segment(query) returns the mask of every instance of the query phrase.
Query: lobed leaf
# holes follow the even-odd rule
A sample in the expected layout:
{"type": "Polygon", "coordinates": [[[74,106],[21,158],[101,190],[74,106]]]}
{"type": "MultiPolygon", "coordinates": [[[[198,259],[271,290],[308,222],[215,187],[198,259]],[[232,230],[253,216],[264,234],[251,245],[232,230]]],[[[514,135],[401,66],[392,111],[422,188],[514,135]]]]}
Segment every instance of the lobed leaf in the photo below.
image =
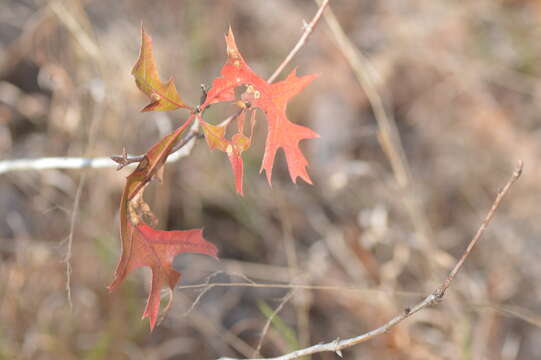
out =
{"type": "Polygon", "coordinates": [[[237,122],[238,132],[232,136],[230,140],[225,137],[227,125],[213,125],[201,120],[202,128],[208,145],[210,149],[217,149],[226,153],[231,165],[236,184],[236,190],[242,197],[243,193],[243,164],[242,153],[250,147],[255,123],[255,112],[252,111],[251,122],[251,129],[249,137],[243,134],[245,113],[243,110],[238,117],[237,122]]]}
{"type": "MultiPolygon", "coordinates": [[[[218,251],[214,245],[203,238],[201,229],[178,231],[163,231],[154,229],[141,221],[137,224],[127,221],[127,235],[130,239],[130,248],[123,251],[122,259],[125,270],[117,276],[108,288],[111,292],[122,282],[127,274],[138,267],[149,267],[152,272],[151,286],[143,318],[149,317],[151,331],[155,327],[160,305],[160,291],[166,285],[172,290],[182,275],[172,267],[174,257],[182,253],[197,253],[216,257],[218,251]]],[[[172,297],[172,291],[170,297],[171,303],[172,297]]]]}
{"type": "Polygon", "coordinates": [[[191,108],[183,102],[178,93],[172,76],[166,83],[162,83],[159,76],[152,51],[152,38],[145,32],[143,27],[141,27],[141,45],[139,57],[131,72],[135,79],[137,87],[146,95],[150,98],[151,102],[141,110],[144,112],[149,111],[164,111],[175,110],[179,108],[191,108]]]}
{"type": "Polygon", "coordinates": [[[212,86],[207,95],[206,102],[200,107],[204,108],[216,102],[235,100],[235,88],[244,85],[249,85],[243,97],[249,99],[252,107],[260,108],[265,113],[268,123],[268,131],[263,159],[260,172],[265,170],[268,181],[271,185],[272,170],[277,150],[282,148],[285,154],[291,179],[295,184],[298,177],[311,184],[311,180],[306,169],[308,162],[299,147],[300,140],[320,137],[317,133],[306,127],[290,122],[286,115],[287,102],[301,91],[318,76],[316,75],[298,77],[295,70],[283,81],[271,84],[259,76],[247,65],[238,49],[231,28],[225,38],[226,40],[228,58],[221,71],[221,76],[213,81],[212,86]]]}
{"type": "MultiPolygon", "coordinates": [[[[255,108],[259,108],[265,113],[268,123],[268,131],[261,170],[265,170],[268,182],[271,183],[272,169],[277,150],[282,148],[285,154],[290,175],[293,182],[299,177],[307,182],[312,183],[306,169],[308,162],[299,148],[299,142],[304,139],[315,138],[320,136],[310,129],[290,122],[285,113],[290,99],[301,91],[318,76],[312,75],[297,77],[295,70],[283,81],[271,84],[260,77],[247,65],[238,49],[231,28],[226,36],[227,59],[221,71],[221,77],[214,80],[203,104],[195,110],[183,102],[171,78],[167,83],[161,82],[152,53],[152,40],[142,27],[141,32],[142,39],[140,55],[132,70],[137,87],[152,100],[142,111],[164,111],[185,108],[192,110],[192,115],[184,124],[151,147],[137,167],[127,178],[120,204],[121,254],[112,283],[108,287],[112,292],[132,270],[141,267],[149,267],[152,272],[151,287],[143,317],[149,317],[151,330],[155,327],[160,306],[160,292],[163,287],[168,287],[172,290],[181,276],[171,265],[176,255],[186,252],[198,253],[216,257],[217,251],[216,247],[204,239],[201,229],[181,231],[167,231],[157,230],[147,224],[144,218],[155,224],[157,220],[142,197],[147,183],[154,178],[161,179],[165,162],[183,132],[196,117],[200,120],[209,148],[226,152],[235,177],[237,193],[243,194],[243,164],[242,153],[250,147],[255,123],[255,108]],[[237,131],[229,140],[226,136],[226,125],[213,125],[201,120],[201,113],[213,103],[236,100],[235,88],[245,85],[246,89],[237,103],[242,109],[237,117],[237,131]],[[245,112],[251,112],[251,128],[249,137],[244,134],[245,112]]],[[[173,291],[170,291],[170,305],[173,291]]]]}
{"type": "Polygon", "coordinates": [[[131,270],[143,266],[149,266],[153,272],[151,291],[143,317],[150,317],[151,330],[154,328],[159,310],[159,293],[164,284],[168,284],[172,288],[180,276],[171,266],[173,257],[182,252],[193,252],[216,256],[216,248],[201,237],[201,230],[179,231],[162,231],[151,228],[141,220],[141,216],[153,216],[148,206],[144,201],[142,196],[145,187],[152,178],[156,177],[161,178],[164,163],[179,138],[196,116],[192,115],[183,125],[151,147],[137,167],[127,178],[121,200],[120,210],[121,256],[115,271],[114,280],[108,288],[111,292],[119,285],[131,270]]]}

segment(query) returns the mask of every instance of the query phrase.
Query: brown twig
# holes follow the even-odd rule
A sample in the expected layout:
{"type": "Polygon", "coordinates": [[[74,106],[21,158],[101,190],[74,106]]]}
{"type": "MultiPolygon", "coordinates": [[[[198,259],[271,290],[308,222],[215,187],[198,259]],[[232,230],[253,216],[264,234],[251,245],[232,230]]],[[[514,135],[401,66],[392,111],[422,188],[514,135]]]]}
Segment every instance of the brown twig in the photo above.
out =
{"type": "Polygon", "coordinates": [[[211,285],[210,287],[210,282],[213,278],[219,274],[224,273],[221,271],[216,271],[208,276],[206,281],[205,284],[206,285],[196,298],[192,303],[189,309],[184,312],[182,316],[186,316],[190,314],[195,308],[201,299],[208,291],[212,289],[211,285]]]}
{"type": "MultiPolygon", "coordinates": [[[[78,184],[74,200],[70,221],[70,226],[65,259],[66,267],[66,281],[65,285],[68,303],[71,311],[73,308],[72,293],[71,289],[72,275],[72,266],[71,262],[76,222],[79,215],[81,198],[86,182],[87,176],[87,172],[83,171],[78,184]]],[[[90,92],[94,102],[94,110],[88,131],[88,136],[87,143],[85,147],[85,155],[89,155],[95,146],[96,141],[100,124],[106,109],[105,97],[101,91],[90,92]]],[[[87,41],[95,46],[95,49],[99,49],[93,37],[89,34],[81,32],[80,36],[86,36],[87,41]]],[[[96,59],[100,70],[101,75],[103,75],[103,63],[100,59],[96,59]]],[[[81,22],[87,19],[84,11],[79,14],[81,22]]],[[[56,14],[54,3],[50,4],[56,14]]],[[[70,16],[69,12],[65,12],[64,16],[70,16]]],[[[59,17],[61,16],[57,13],[59,17]]]]}
{"type": "Polygon", "coordinates": [[[181,138],[181,140],[177,142],[178,143],[173,146],[171,153],[169,155],[173,154],[174,153],[182,148],[189,143],[191,139],[200,135],[200,133],[198,129],[198,127],[194,127],[189,130],[189,132],[185,136],[181,138]]]}
{"type": "Polygon", "coordinates": [[[246,107],[242,107],[244,108],[241,108],[235,113],[229,116],[217,125],[220,126],[226,126],[233,120],[239,117],[246,109],[246,107]]]}
{"type": "MultiPolygon", "coordinates": [[[[440,286],[435,289],[431,294],[418,303],[411,307],[405,309],[385,324],[373,330],[359,336],[343,340],[337,339],[331,342],[316,345],[289,353],[278,357],[271,358],[251,359],[252,360],[292,360],[305,356],[323,352],[334,352],[341,357],[341,350],[348,348],[371,339],[387,332],[392,328],[404,320],[428,306],[438,304],[443,298],[451,283],[469,255],[484,233],[493,218],[496,211],[511,187],[520,178],[523,168],[523,162],[519,161],[511,177],[503,188],[499,192],[491,208],[482,222],[478,230],[468,245],[462,256],[450,272],[447,277],[440,286]]],[[[220,360],[237,360],[232,358],[220,358],[220,360]]]]}
{"type": "Polygon", "coordinates": [[[70,220],[70,227],[68,237],[66,253],[65,259],[66,267],[66,279],[65,286],[67,297],[68,304],[71,310],[73,309],[73,305],[71,289],[71,280],[72,270],[71,259],[72,255],[73,241],[75,230],[76,221],[79,213],[79,209],[82,192],[86,182],[86,173],[82,173],[76,192],[74,200],[73,207],[70,220]]]}
{"type": "MultiPolygon", "coordinates": [[[[359,287],[343,286],[314,285],[306,284],[276,283],[258,283],[253,281],[242,274],[234,274],[227,272],[217,271],[209,276],[213,276],[219,273],[224,273],[241,277],[248,282],[224,282],[210,283],[208,280],[198,284],[177,286],[175,290],[192,290],[203,289],[193,302],[189,310],[182,315],[187,315],[197,307],[198,303],[202,298],[201,294],[205,294],[211,289],[215,287],[223,287],[227,288],[232,287],[262,288],[279,289],[288,289],[295,290],[297,289],[315,291],[353,291],[365,293],[383,294],[406,297],[418,297],[423,295],[423,293],[410,291],[397,291],[359,287]]],[[[537,327],[541,328],[541,318],[536,316],[528,309],[516,306],[509,306],[489,303],[479,304],[467,304],[472,308],[478,311],[485,309],[501,313],[528,323],[537,327]]]]}
{"type": "Polygon", "coordinates": [[[512,185],[516,182],[521,175],[523,170],[523,161],[519,160],[513,173],[511,178],[499,192],[492,206],[484,220],[462,256],[451,271],[449,275],[440,288],[438,293],[441,293],[440,297],[444,297],[443,296],[456,275],[471,252],[473,248],[477,243],[485,231],[492,219],[503,198],[507,193],[512,185]]]}
{"type": "Polygon", "coordinates": [[[294,47],[278,67],[271,76],[266,80],[270,83],[273,82],[299,51],[305,44],[307,39],[312,32],[319,21],[325,9],[329,2],[329,0],[324,0],[320,5],[318,10],[313,18],[309,23],[305,25],[304,31],[297,43],[294,47]]]}

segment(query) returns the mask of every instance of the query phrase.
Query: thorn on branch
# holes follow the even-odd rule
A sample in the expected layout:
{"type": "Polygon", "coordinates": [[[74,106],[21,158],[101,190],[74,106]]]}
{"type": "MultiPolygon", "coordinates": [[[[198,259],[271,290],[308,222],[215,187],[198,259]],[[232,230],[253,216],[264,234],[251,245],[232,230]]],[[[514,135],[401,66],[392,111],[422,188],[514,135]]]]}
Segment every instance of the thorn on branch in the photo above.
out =
{"type": "Polygon", "coordinates": [[[404,309],[404,313],[406,316],[410,314],[411,310],[411,308],[407,307],[404,309]]]}
{"type": "Polygon", "coordinates": [[[118,164],[116,168],[117,171],[132,163],[138,162],[142,161],[145,157],[145,155],[138,155],[136,156],[132,155],[128,155],[126,150],[124,147],[121,155],[114,155],[110,157],[111,159],[112,160],[118,164]]]}
{"type": "Polygon", "coordinates": [[[335,353],[341,358],[343,358],[343,356],[342,352],[339,348],[340,343],[340,339],[338,336],[333,342],[334,348],[335,353]]]}
{"type": "MultiPolygon", "coordinates": [[[[141,155],[128,155],[124,147],[121,155],[114,155],[109,158],[118,164],[116,168],[117,171],[132,163],[136,163],[140,162],[144,160],[146,156],[145,154],[141,155]]],[[[179,150],[189,142],[192,138],[201,136],[202,134],[197,130],[192,130],[181,139],[171,150],[169,155],[179,150]]]]}
{"type": "Polygon", "coordinates": [[[522,160],[518,160],[516,167],[513,174],[513,178],[516,179],[520,177],[523,171],[523,168],[524,164],[522,160]]]}

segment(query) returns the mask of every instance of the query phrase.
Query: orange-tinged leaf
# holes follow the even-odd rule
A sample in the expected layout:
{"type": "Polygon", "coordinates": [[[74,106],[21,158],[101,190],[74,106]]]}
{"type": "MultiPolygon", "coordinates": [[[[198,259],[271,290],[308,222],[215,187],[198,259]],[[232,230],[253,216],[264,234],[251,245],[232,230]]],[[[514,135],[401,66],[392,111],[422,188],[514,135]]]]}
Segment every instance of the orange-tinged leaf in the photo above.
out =
{"type": "Polygon", "coordinates": [[[234,145],[229,145],[226,151],[229,160],[232,168],[235,179],[236,187],[236,191],[243,197],[243,160],[241,156],[242,151],[234,145]]]}
{"type": "Polygon", "coordinates": [[[238,148],[241,152],[245,151],[250,147],[251,143],[251,139],[243,134],[239,133],[233,135],[231,142],[234,146],[238,148]]]}
{"type": "Polygon", "coordinates": [[[226,125],[213,125],[201,120],[201,124],[204,132],[207,143],[210,149],[217,149],[226,153],[231,165],[236,184],[236,190],[242,197],[243,193],[243,164],[242,153],[250,147],[251,143],[251,139],[255,122],[255,112],[252,111],[251,122],[251,129],[250,138],[242,133],[244,129],[244,119],[245,113],[244,111],[239,114],[237,121],[238,132],[232,136],[231,141],[225,137],[226,129],[226,125]]]}
{"type": "Polygon", "coordinates": [[[132,199],[141,189],[149,181],[156,175],[160,175],[159,171],[163,166],[172,149],[186,128],[192,123],[195,116],[193,114],[178,128],[170,134],[161,139],[158,143],[154,144],[147,152],[144,159],[140,162],[138,166],[128,177],[125,189],[126,195],[126,201],[132,199]]]}
{"type": "MultiPolygon", "coordinates": [[[[121,199],[120,210],[121,244],[122,252],[128,251],[129,252],[132,246],[131,242],[131,238],[128,234],[128,209],[129,201],[133,199],[144,187],[152,178],[164,164],[172,148],[180,136],[194,118],[192,117],[171,134],[165,137],[149,149],[144,158],[139,164],[137,168],[128,176],[121,199]]],[[[126,270],[121,260],[115,272],[116,276],[122,275],[126,270]]]]}
{"type": "Polygon", "coordinates": [[[221,71],[221,77],[214,80],[205,102],[201,107],[204,108],[216,102],[235,100],[235,88],[242,85],[248,85],[248,89],[243,96],[252,106],[264,110],[268,123],[268,131],[262,165],[260,171],[265,170],[268,182],[271,183],[273,165],[277,150],[282,148],[285,154],[291,179],[295,183],[298,177],[311,184],[311,180],[306,169],[308,162],[299,148],[299,142],[304,139],[316,138],[320,136],[307,127],[295,124],[289,121],[286,115],[287,102],[302,90],[318,76],[310,75],[301,77],[297,76],[295,70],[283,81],[271,84],[256,74],[245,62],[237,47],[231,28],[226,36],[228,58],[221,71]]]}
{"type": "Polygon", "coordinates": [[[286,109],[288,100],[298,93],[308,85],[318,75],[310,75],[301,77],[297,77],[294,69],[291,74],[283,81],[274,84],[270,84],[268,91],[264,91],[262,96],[253,105],[262,108],[266,114],[268,121],[268,131],[261,171],[265,170],[268,181],[271,183],[271,177],[275,156],[278,149],[283,148],[286,158],[291,179],[295,184],[297,176],[311,184],[312,182],[306,170],[308,162],[302,153],[299,147],[299,142],[304,139],[318,138],[319,134],[308,128],[291,122],[286,118],[286,109]]]}
{"type": "Polygon", "coordinates": [[[202,120],[201,123],[205,137],[205,138],[210,149],[217,149],[225,152],[227,147],[229,143],[225,138],[225,134],[226,130],[225,126],[222,126],[210,124],[202,120]]]}
{"type": "Polygon", "coordinates": [[[183,102],[178,93],[173,78],[165,83],[161,82],[152,52],[152,38],[145,32],[143,27],[141,27],[141,36],[142,36],[140,53],[137,61],[132,70],[132,75],[134,76],[137,87],[146,95],[150,98],[151,103],[142,109],[142,111],[163,111],[174,110],[180,108],[191,108],[183,102]]]}
{"type": "MultiPolygon", "coordinates": [[[[156,252],[155,248],[173,252],[182,249],[188,252],[192,243],[184,241],[179,232],[164,232],[156,230],[152,232],[149,227],[140,220],[139,213],[146,215],[151,215],[150,208],[142,199],[142,193],[147,183],[154,177],[158,177],[169,154],[179,138],[196,116],[192,115],[183,125],[151,147],[136,169],[128,176],[121,199],[120,212],[121,257],[115,271],[115,278],[109,287],[111,291],[118,285],[133,268],[140,266],[150,266],[153,271],[153,280],[152,289],[145,313],[151,320],[151,328],[154,327],[159,309],[159,292],[164,279],[168,279],[170,285],[173,279],[178,279],[178,272],[176,278],[166,261],[158,269],[155,262],[151,264],[134,266],[134,264],[141,264],[140,258],[166,259],[161,255],[148,255],[156,252]],[[164,239],[169,239],[170,248],[163,248],[164,239]],[[147,249],[147,253],[141,253],[142,249],[147,249]],[[156,246],[146,246],[152,243],[156,246]]],[[[216,256],[215,250],[210,255],[216,256]]]]}
{"type": "Polygon", "coordinates": [[[218,251],[214,245],[203,238],[201,229],[178,231],[163,231],[154,229],[141,221],[135,226],[128,220],[128,235],[131,239],[131,245],[129,249],[123,249],[121,260],[125,271],[117,275],[109,287],[110,291],[114,290],[123,280],[128,273],[139,267],[150,267],[152,274],[150,291],[143,317],[149,317],[151,331],[154,327],[158,316],[160,304],[160,291],[166,285],[172,290],[182,275],[171,266],[176,255],[183,253],[198,253],[216,257],[218,251]]]}

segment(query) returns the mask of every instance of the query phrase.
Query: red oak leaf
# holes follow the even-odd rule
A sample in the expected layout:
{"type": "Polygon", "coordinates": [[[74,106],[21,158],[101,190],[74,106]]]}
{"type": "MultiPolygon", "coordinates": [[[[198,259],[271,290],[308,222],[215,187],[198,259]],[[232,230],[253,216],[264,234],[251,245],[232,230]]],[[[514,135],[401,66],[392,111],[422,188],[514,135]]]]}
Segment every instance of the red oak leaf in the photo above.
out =
{"type": "Polygon", "coordinates": [[[201,124],[204,132],[207,143],[210,149],[217,149],[226,153],[230,162],[236,182],[236,190],[242,197],[243,193],[243,164],[242,153],[250,147],[253,130],[255,123],[255,112],[251,111],[251,131],[249,137],[243,134],[245,112],[243,110],[238,117],[238,132],[232,136],[230,140],[225,138],[226,129],[227,125],[213,125],[201,120],[201,124]]]}
{"type": "Polygon", "coordinates": [[[164,164],[173,147],[181,135],[194,118],[192,115],[183,125],[151,147],[137,167],[127,178],[126,184],[122,195],[120,209],[121,257],[115,271],[115,278],[109,287],[110,291],[114,290],[132,269],[143,266],[149,266],[153,272],[151,290],[143,317],[150,317],[151,329],[154,328],[159,310],[160,298],[159,293],[165,282],[172,288],[180,276],[171,266],[173,257],[182,252],[194,252],[216,256],[216,248],[202,238],[201,230],[179,231],[161,231],[152,229],[141,220],[141,216],[153,217],[149,207],[143,200],[142,194],[147,183],[154,177],[159,177],[164,164]]]}
{"type": "MultiPolygon", "coordinates": [[[[217,250],[214,245],[203,238],[201,229],[178,231],[166,231],[156,230],[141,221],[137,225],[133,225],[131,221],[127,222],[127,236],[131,239],[129,248],[124,248],[117,270],[123,268],[123,272],[117,273],[114,280],[109,287],[110,291],[114,290],[132,270],[141,267],[150,267],[152,274],[151,287],[143,318],[149,317],[151,330],[153,330],[157,320],[160,304],[160,291],[166,285],[172,290],[181,276],[172,266],[173,259],[176,255],[187,252],[203,254],[216,257],[217,250]]],[[[172,299],[172,292],[171,290],[169,304],[172,299]]]]}
{"type": "Polygon", "coordinates": [[[298,177],[311,184],[311,180],[306,169],[308,162],[299,148],[299,142],[304,139],[320,137],[317,133],[306,127],[295,124],[289,121],[286,115],[287,102],[306,87],[318,75],[309,75],[298,78],[294,69],[285,80],[277,83],[269,83],[255,73],[245,62],[236,45],[231,28],[226,36],[228,58],[221,71],[221,77],[214,80],[211,88],[208,92],[205,102],[201,107],[203,109],[211,104],[218,102],[235,100],[235,88],[244,85],[249,85],[247,89],[250,100],[251,106],[262,109],[266,115],[268,123],[268,132],[263,160],[260,172],[265,170],[268,181],[271,185],[272,169],[277,150],[282,148],[285,154],[291,179],[295,183],[298,177]]]}
{"type": "Polygon", "coordinates": [[[190,109],[189,105],[184,104],[177,91],[173,77],[171,77],[167,83],[162,83],[160,79],[152,52],[152,38],[145,32],[143,27],[141,27],[141,45],[139,57],[131,72],[135,79],[136,84],[139,89],[151,99],[151,103],[141,110],[144,112],[156,110],[157,111],[163,111],[174,110],[180,108],[186,108],[190,109]]]}

